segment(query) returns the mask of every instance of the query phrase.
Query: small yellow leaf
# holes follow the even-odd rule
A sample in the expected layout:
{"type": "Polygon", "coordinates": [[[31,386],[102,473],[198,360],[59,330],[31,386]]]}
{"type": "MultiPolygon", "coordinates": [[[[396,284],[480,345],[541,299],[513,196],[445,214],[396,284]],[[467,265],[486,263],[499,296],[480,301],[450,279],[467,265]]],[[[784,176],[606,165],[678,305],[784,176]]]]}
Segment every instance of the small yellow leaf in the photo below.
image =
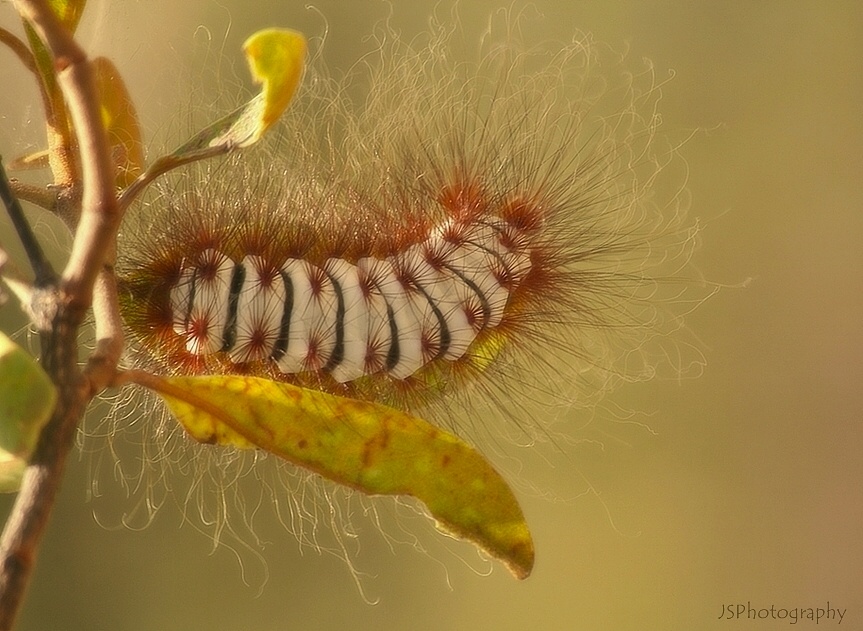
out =
{"type": "Polygon", "coordinates": [[[86,0],[49,0],[48,4],[64,25],[72,34],[76,30],[86,4],[86,0]]]}
{"type": "Polygon", "coordinates": [[[30,355],[0,332],[0,492],[16,491],[20,482],[20,477],[35,447],[42,429],[49,419],[56,401],[56,390],[50,379],[30,355]]]}
{"type": "Polygon", "coordinates": [[[228,151],[238,148],[244,148],[256,143],[281,115],[290,102],[302,76],[306,50],[306,40],[302,34],[288,29],[267,29],[252,35],[244,45],[251,72],[256,82],[262,84],[262,91],[248,103],[208,126],[168,156],[176,161],[194,159],[198,154],[209,155],[219,148],[228,151]]]}
{"type": "Polygon", "coordinates": [[[102,116],[110,144],[113,150],[117,171],[117,187],[126,187],[138,177],[144,168],[144,158],[140,127],[134,105],[118,70],[111,61],[103,57],[97,57],[92,63],[96,78],[102,116]]]}
{"type": "Polygon", "coordinates": [[[254,81],[262,85],[263,106],[260,113],[260,121],[255,140],[277,121],[290,102],[302,76],[307,46],[305,38],[301,34],[291,30],[271,28],[259,31],[248,38],[243,46],[254,81]]]}
{"type": "Polygon", "coordinates": [[[422,420],[380,404],[349,399],[262,378],[234,375],[163,378],[132,372],[132,380],[159,393],[177,418],[192,436],[201,442],[260,448],[334,481],[373,495],[409,495],[423,502],[441,529],[473,543],[490,555],[501,560],[518,578],[528,577],[534,562],[534,545],[522,512],[509,486],[483,456],[457,437],[422,420]]]}

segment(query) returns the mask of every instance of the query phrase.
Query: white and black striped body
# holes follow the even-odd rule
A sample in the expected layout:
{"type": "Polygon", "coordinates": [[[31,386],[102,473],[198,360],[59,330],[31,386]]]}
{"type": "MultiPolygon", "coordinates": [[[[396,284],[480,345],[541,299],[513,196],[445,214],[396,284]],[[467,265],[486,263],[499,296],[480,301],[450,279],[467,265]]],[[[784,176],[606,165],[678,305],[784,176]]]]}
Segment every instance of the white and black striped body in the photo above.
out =
{"type": "Polygon", "coordinates": [[[197,356],[225,352],[234,363],[273,360],[282,374],[324,370],[340,383],[383,371],[398,379],[407,378],[427,363],[439,359],[454,361],[462,357],[481,330],[500,325],[510,295],[531,269],[528,239],[524,232],[494,216],[469,223],[450,220],[432,230],[427,239],[385,259],[361,258],[354,263],[332,257],[319,266],[296,258],[274,265],[253,254],[236,262],[215,249],[207,249],[194,260],[184,261],[178,282],[171,287],[170,296],[174,332],[184,338],[187,351],[197,356]]]}

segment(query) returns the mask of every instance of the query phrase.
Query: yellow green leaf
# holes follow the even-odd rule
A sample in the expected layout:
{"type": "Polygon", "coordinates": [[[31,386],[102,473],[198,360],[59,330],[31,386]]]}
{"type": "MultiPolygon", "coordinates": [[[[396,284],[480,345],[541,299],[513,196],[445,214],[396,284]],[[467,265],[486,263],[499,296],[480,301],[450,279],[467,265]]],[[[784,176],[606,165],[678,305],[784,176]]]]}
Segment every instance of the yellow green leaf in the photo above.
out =
{"type": "Polygon", "coordinates": [[[64,25],[68,28],[71,33],[74,33],[77,27],[84,10],[86,4],[86,0],[48,0],[48,4],[64,25]]]}
{"type": "Polygon", "coordinates": [[[41,431],[49,419],[56,401],[56,390],[50,379],[30,355],[0,332],[0,492],[17,491],[21,475],[34,449],[41,431]]]}
{"type": "Polygon", "coordinates": [[[245,43],[246,54],[254,80],[263,84],[261,92],[249,102],[227,115],[204,128],[171,153],[161,157],[151,164],[143,174],[127,186],[120,196],[120,204],[123,209],[151,182],[158,176],[188,163],[247,147],[257,142],[276,121],[290,102],[301,79],[306,51],[306,41],[301,33],[284,29],[268,29],[251,36],[245,43]]]}
{"type": "Polygon", "coordinates": [[[257,138],[276,122],[290,102],[302,76],[307,45],[304,37],[295,31],[271,28],[256,32],[246,40],[243,47],[253,79],[262,86],[261,96],[263,101],[257,132],[257,138]]]}
{"type": "Polygon", "coordinates": [[[144,158],[140,127],[134,105],[118,70],[111,61],[103,57],[98,57],[92,62],[97,84],[103,121],[114,156],[117,167],[117,186],[121,188],[130,185],[144,169],[144,158]]]}
{"type": "Polygon", "coordinates": [[[263,449],[336,482],[372,495],[408,495],[423,502],[442,530],[469,541],[501,561],[519,578],[527,577],[535,560],[532,538],[514,494],[496,470],[479,453],[457,437],[418,418],[379,404],[349,399],[262,378],[232,375],[163,378],[131,372],[133,381],[157,391],[189,434],[201,442],[263,449]]]}
{"type": "Polygon", "coordinates": [[[247,147],[257,142],[267,130],[273,125],[289,104],[301,79],[306,52],[306,41],[303,35],[295,31],[284,29],[266,29],[251,36],[243,45],[254,81],[262,85],[262,90],[257,96],[243,106],[207,127],[171,154],[171,157],[186,159],[199,153],[212,153],[214,149],[230,150],[247,147]]]}
{"type": "Polygon", "coordinates": [[[59,87],[57,83],[55,71],[51,54],[42,42],[36,32],[29,23],[25,21],[24,24],[25,32],[39,72],[46,93],[54,100],[63,103],[59,87]]]}

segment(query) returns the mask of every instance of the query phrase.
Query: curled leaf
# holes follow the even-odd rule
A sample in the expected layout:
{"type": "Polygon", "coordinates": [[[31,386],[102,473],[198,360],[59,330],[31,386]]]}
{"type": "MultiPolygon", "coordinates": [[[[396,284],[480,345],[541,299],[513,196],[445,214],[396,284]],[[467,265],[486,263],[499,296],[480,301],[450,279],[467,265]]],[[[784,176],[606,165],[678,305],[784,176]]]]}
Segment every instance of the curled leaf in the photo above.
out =
{"type": "Polygon", "coordinates": [[[263,102],[259,114],[259,119],[254,131],[254,142],[277,121],[290,102],[301,79],[307,46],[305,39],[301,34],[290,30],[272,28],[259,31],[248,38],[243,47],[254,81],[262,85],[261,97],[263,102]]]}
{"type": "Polygon", "coordinates": [[[254,81],[262,85],[262,91],[248,103],[202,130],[171,155],[175,157],[184,157],[188,154],[204,150],[244,148],[256,143],[280,116],[290,102],[301,78],[306,54],[306,41],[303,35],[295,31],[275,28],[259,31],[246,40],[244,48],[254,81]]]}
{"type": "Polygon", "coordinates": [[[186,164],[249,146],[257,142],[276,121],[289,104],[301,79],[306,53],[306,40],[302,34],[288,29],[266,29],[253,35],[246,41],[244,48],[253,78],[262,85],[262,91],[249,102],[200,131],[171,153],[159,158],[141,175],[124,190],[119,199],[121,208],[125,208],[149,183],[162,174],[186,164]]]}
{"type": "Polygon", "coordinates": [[[191,376],[162,378],[133,371],[130,379],[157,392],[190,435],[202,442],[263,449],[336,482],[372,495],[410,495],[425,504],[440,529],[473,543],[502,562],[519,578],[528,577],[534,562],[534,545],[522,512],[509,486],[483,456],[457,437],[422,420],[380,404],[349,399],[262,378],[236,375],[191,376]]]}
{"type": "Polygon", "coordinates": [[[0,492],[12,492],[18,489],[23,472],[34,449],[41,431],[49,419],[54,407],[57,395],[54,385],[42,369],[29,354],[13,342],[5,334],[0,333],[0,492]]]}

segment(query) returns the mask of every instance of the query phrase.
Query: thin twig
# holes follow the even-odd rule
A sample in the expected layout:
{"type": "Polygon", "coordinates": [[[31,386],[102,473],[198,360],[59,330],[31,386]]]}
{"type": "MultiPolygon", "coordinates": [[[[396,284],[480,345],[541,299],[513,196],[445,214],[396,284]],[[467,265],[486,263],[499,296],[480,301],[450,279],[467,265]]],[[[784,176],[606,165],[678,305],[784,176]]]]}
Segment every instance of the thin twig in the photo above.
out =
{"type": "Polygon", "coordinates": [[[116,368],[124,347],[123,327],[119,307],[116,276],[113,265],[106,263],[96,280],[94,292],[93,310],[96,327],[96,348],[88,360],[84,373],[89,382],[92,396],[113,384],[116,377],[116,368]]]}
{"type": "Polygon", "coordinates": [[[56,212],[59,195],[59,189],[33,185],[24,183],[13,179],[10,182],[10,187],[13,193],[21,200],[31,203],[51,212],[56,212]]]}
{"type": "Polygon", "coordinates": [[[0,539],[0,631],[11,630],[31,574],[37,551],[59,486],[67,455],[73,443],[75,432],[95,388],[77,369],[77,331],[93,298],[93,286],[114,243],[121,217],[113,187],[114,171],[106,135],[101,121],[94,77],[86,55],[59,21],[45,0],[14,0],[19,12],[32,26],[52,54],[58,78],[77,136],[80,153],[83,190],[80,220],[69,261],[56,285],[35,291],[31,308],[41,341],[43,366],[58,388],[58,403],[50,421],[42,433],[30,464],[26,469],[16,503],[0,539]]]}
{"type": "Polygon", "coordinates": [[[184,155],[178,156],[173,154],[159,158],[142,174],[120,193],[118,203],[121,210],[125,210],[144,189],[158,177],[170,171],[197,161],[229,153],[234,148],[226,144],[222,144],[212,147],[207,147],[184,155]]]}
{"type": "Polygon", "coordinates": [[[56,273],[49,262],[24,213],[20,203],[12,191],[3,164],[2,157],[0,157],[0,195],[15,229],[27,255],[34,272],[36,285],[43,287],[55,282],[57,278],[56,273]]]}
{"type": "Polygon", "coordinates": [[[37,79],[41,82],[37,65],[35,58],[25,43],[12,33],[4,28],[0,27],[0,42],[9,47],[27,69],[36,75],[37,79]]]}

